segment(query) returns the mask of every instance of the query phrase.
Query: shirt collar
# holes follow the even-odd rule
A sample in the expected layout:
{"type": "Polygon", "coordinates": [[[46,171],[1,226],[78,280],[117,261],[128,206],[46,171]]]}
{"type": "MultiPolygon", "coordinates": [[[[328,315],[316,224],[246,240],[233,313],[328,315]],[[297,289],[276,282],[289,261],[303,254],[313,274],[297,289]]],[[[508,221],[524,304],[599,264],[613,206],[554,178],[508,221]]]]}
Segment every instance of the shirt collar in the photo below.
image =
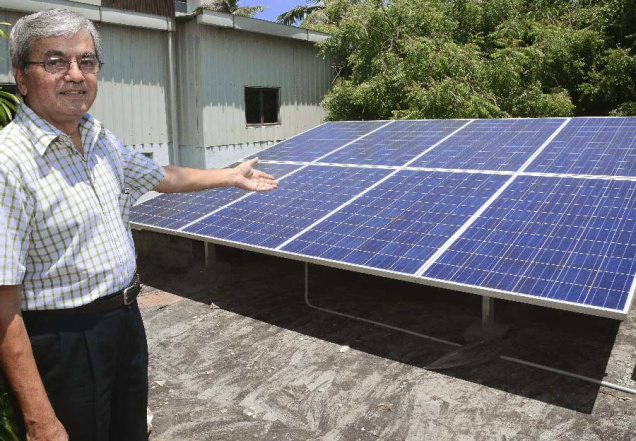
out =
{"type": "MultiPolygon", "coordinates": [[[[47,121],[38,116],[34,111],[22,102],[18,107],[14,121],[18,125],[23,129],[29,139],[40,155],[43,155],[52,142],[61,137],[68,136],[47,121]]],[[[92,145],[97,141],[97,137],[103,132],[103,124],[90,115],[87,112],[81,119],[79,123],[79,128],[83,146],[86,153],[90,152],[92,145]]]]}

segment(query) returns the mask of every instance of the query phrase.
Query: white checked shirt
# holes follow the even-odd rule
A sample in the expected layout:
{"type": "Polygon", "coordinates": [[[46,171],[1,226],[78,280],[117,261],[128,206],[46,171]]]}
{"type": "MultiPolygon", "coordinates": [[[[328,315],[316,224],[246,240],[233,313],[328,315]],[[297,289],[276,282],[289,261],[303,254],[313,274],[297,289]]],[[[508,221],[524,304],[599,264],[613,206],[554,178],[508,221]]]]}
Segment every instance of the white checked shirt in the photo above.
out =
{"type": "Polygon", "coordinates": [[[80,122],[80,134],[84,151],[84,157],[73,147],[72,139],[38,116],[22,103],[13,122],[0,131],[0,285],[22,285],[22,310],[62,309],[76,307],[122,289],[130,283],[136,269],[134,246],[128,223],[129,210],[132,203],[144,193],[158,184],[164,176],[163,168],[134,150],[124,147],[118,139],[87,113],[80,122]]]}

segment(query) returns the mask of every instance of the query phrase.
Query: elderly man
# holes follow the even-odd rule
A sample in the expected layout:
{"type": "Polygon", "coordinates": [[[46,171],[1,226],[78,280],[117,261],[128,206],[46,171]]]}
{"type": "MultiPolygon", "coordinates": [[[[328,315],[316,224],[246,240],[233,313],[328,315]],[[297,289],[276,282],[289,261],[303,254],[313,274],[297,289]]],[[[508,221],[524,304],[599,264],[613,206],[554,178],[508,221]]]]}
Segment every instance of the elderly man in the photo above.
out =
{"type": "Polygon", "coordinates": [[[99,35],[91,22],[75,13],[57,8],[20,18],[11,31],[10,51],[16,82],[23,99],[14,121],[0,133],[0,358],[4,375],[16,398],[28,439],[39,440],[135,440],[146,439],[147,373],[148,356],[144,328],[135,299],[139,289],[135,276],[134,250],[126,215],[132,202],[146,191],[180,192],[227,186],[259,191],[277,188],[275,178],[253,169],[256,159],[225,170],[197,170],[170,166],[163,168],[129,148],[87,113],[97,95],[97,76],[101,67],[99,35]]]}

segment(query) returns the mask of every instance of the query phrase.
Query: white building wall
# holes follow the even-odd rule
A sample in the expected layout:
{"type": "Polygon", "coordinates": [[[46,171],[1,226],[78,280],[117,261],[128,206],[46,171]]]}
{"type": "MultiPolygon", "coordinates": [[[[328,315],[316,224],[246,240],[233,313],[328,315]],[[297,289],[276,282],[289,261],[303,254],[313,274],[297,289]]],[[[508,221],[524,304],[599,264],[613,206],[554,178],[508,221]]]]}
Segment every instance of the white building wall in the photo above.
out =
{"type": "MultiPolygon", "coordinates": [[[[78,11],[103,18],[97,24],[102,37],[102,60],[106,63],[99,75],[99,92],[91,113],[129,145],[145,153],[152,153],[155,160],[164,165],[171,163],[170,68],[168,61],[169,29],[176,29],[177,93],[177,117],[179,132],[179,164],[207,168],[226,165],[319,124],[325,115],[319,104],[332,83],[333,74],[328,62],[319,58],[313,41],[325,37],[308,31],[253,19],[237,19],[227,14],[214,14],[214,20],[226,23],[228,27],[199,23],[197,18],[175,23],[159,17],[152,23],[152,17],[107,10],[101,12],[116,14],[107,21],[91,0],[85,0],[86,6],[78,11]],[[245,119],[244,86],[280,87],[280,124],[272,126],[247,127],[245,119]],[[134,26],[111,23],[127,17],[140,25],[134,26]]],[[[25,2],[11,0],[11,10],[26,4],[25,12],[0,10],[0,21],[14,23],[24,14],[56,5],[45,1],[29,0],[25,2]]],[[[0,38],[0,82],[13,83],[7,41],[0,38]]],[[[74,3],[58,0],[70,6],[74,3]]]]}
{"type": "MultiPolygon", "coordinates": [[[[105,64],[99,74],[98,81],[98,94],[90,113],[104,123],[106,127],[122,139],[123,143],[145,153],[152,153],[152,157],[162,165],[168,165],[170,161],[169,68],[167,59],[168,43],[168,32],[158,30],[102,23],[96,23],[102,39],[102,52],[100,58],[105,64]]],[[[8,41],[0,38],[0,83],[15,83],[8,54],[8,41]]],[[[27,13],[0,10],[0,21],[12,24],[27,13]]],[[[4,27],[9,31],[11,27],[4,27]]]]}
{"type": "Polygon", "coordinates": [[[332,80],[332,69],[326,61],[319,58],[315,45],[308,42],[213,26],[199,25],[201,58],[201,97],[203,146],[212,146],[262,142],[285,139],[319,124],[325,115],[320,103],[332,80]],[[247,127],[245,117],[244,89],[247,86],[280,88],[280,124],[271,126],[247,127]]]}
{"type": "MultiPolygon", "coordinates": [[[[9,57],[8,44],[8,40],[0,37],[0,83],[10,83],[15,84],[12,72],[11,63],[9,57]]],[[[0,10],[0,22],[3,22],[12,24],[25,14],[21,14],[17,12],[12,11],[0,10]]],[[[6,26],[2,26],[2,29],[8,33],[9,33],[12,27],[6,26]]]]}
{"type": "Polygon", "coordinates": [[[201,111],[201,62],[200,49],[201,39],[198,26],[194,20],[178,24],[176,41],[177,47],[177,98],[179,111],[177,117],[178,121],[180,145],[190,147],[203,147],[201,111]]]}
{"type": "Polygon", "coordinates": [[[105,24],[98,25],[102,40],[102,50],[101,59],[105,63],[99,75],[99,92],[92,109],[92,114],[123,140],[124,144],[130,145],[149,144],[167,144],[170,140],[169,89],[169,69],[167,57],[168,39],[167,32],[105,24]]]}

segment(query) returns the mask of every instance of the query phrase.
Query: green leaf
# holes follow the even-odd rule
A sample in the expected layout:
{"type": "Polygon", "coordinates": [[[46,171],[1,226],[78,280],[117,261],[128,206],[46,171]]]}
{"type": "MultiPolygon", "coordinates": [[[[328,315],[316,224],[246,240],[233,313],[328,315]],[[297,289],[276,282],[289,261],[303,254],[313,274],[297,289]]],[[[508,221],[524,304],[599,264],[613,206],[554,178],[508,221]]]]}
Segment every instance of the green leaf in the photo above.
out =
{"type": "Polygon", "coordinates": [[[0,440],[7,441],[20,441],[18,434],[19,432],[11,404],[9,393],[5,385],[4,380],[0,374],[0,440]]]}

